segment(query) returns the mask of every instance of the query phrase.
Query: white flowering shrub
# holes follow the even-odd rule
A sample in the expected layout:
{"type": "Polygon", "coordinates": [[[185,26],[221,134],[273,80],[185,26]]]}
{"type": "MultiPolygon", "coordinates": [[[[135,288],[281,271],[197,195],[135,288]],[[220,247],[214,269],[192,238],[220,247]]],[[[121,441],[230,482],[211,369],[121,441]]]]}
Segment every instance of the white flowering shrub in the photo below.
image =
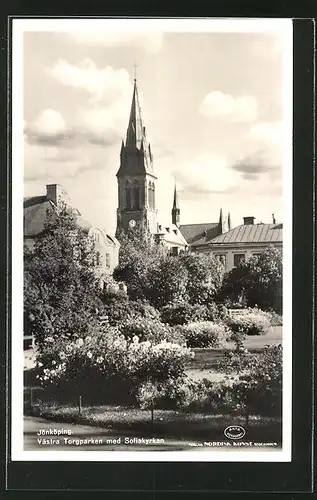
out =
{"type": "Polygon", "coordinates": [[[270,313],[261,310],[257,308],[249,308],[245,314],[237,315],[232,317],[228,316],[226,319],[226,323],[229,328],[236,334],[240,333],[244,335],[263,335],[267,334],[268,330],[271,325],[271,317],[270,313]]]}
{"type": "Polygon", "coordinates": [[[134,393],[141,383],[149,381],[157,383],[164,383],[168,380],[174,381],[185,374],[185,367],[194,354],[187,347],[164,340],[160,343],[153,344],[149,341],[140,342],[138,336],[134,336],[131,340],[127,339],[115,328],[109,328],[104,331],[96,333],[90,337],[80,338],[75,341],[66,341],[62,340],[50,342],[50,338],[46,338],[46,345],[37,355],[37,378],[43,386],[66,387],[78,394],[93,391],[103,391],[106,385],[115,379],[127,382],[125,386],[130,388],[130,392],[134,393]]]}
{"type": "Polygon", "coordinates": [[[135,318],[129,319],[121,323],[118,327],[120,331],[125,337],[127,339],[132,339],[136,334],[138,337],[140,342],[147,340],[154,344],[162,342],[164,340],[182,345],[186,345],[185,338],[177,328],[170,327],[169,325],[163,323],[157,319],[148,318],[142,317],[144,318],[135,318]]]}
{"type": "Polygon", "coordinates": [[[214,348],[225,347],[227,341],[229,340],[231,333],[228,327],[223,323],[216,323],[209,321],[201,321],[182,327],[182,332],[186,340],[187,347],[194,348],[214,348]]]}

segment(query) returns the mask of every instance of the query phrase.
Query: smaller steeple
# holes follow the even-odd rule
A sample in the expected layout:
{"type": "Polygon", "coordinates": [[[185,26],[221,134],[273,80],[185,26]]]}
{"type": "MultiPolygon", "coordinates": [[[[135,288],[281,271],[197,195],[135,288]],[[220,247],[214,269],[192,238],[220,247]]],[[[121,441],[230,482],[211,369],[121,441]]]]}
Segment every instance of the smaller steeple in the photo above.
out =
{"type": "Polygon", "coordinates": [[[228,231],[232,230],[231,229],[231,216],[229,211],[228,216],[228,220],[227,218],[228,222],[228,231]]]}
{"type": "Polygon", "coordinates": [[[222,208],[220,210],[219,221],[218,226],[219,234],[224,234],[222,233],[226,232],[225,230],[225,220],[224,220],[222,208]]]}
{"type": "Polygon", "coordinates": [[[173,206],[171,214],[172,214],[172,224],[175,224],[178,228],[180,224],[180,210],[179,205],[177,192],[176,187],[176,182],[174,186],[174,191],[173,206]]]}

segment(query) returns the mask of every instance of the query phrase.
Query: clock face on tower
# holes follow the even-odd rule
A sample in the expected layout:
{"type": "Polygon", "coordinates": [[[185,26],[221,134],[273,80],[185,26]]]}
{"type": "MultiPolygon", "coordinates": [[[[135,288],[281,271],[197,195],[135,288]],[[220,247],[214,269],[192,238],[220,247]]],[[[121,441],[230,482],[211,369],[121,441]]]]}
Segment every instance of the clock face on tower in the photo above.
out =
{"type": "Polygon", "coordinates": [[[133,219],[132,218],[129,222],[129,226],[130,228],[134,228],[136,225],[136,221],[133,219]]]}

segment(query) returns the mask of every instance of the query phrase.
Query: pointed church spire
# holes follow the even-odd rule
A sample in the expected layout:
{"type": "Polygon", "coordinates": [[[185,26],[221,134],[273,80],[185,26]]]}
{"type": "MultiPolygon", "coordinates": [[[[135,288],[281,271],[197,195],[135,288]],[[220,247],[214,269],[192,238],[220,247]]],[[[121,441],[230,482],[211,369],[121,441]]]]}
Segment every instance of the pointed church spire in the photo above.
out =
{"type": "Polygon", "coordinates": [[[129,119],[128,127],[127,131],[126,146],[129,147],[137,147],[137,83],[135,78],[134,83],[132,101],[129,119]]]}
{"type": "Polygon", "coordinates": [[[228,216],[228,229],[230,232],[231,228],[231,216],[229,211],[228,216]]]}
{"type": "Polygon", "coordinates": [[[143,124],[139,99],[138,88],[136,77],[135,76],[134,82],[131,106],[125,142],[121,146],[121,161],[117,176],[130,175],[138,175],[147,173],[156,178],[154,171],[152,152],[148,145],[146,135],[146,130],[143,124]]]}
{"type": "Polygon", "coordinates": [[[173,205],[173,209],[179,209],[178,196],[176,187],[176,183],[175,182],[174,188],[174,192],[173,205]]]}
{"type": "Polygon", "coordinates": [[[219,225],[222,226],[223,222],[223,216],[222,207],[220,210],[219,223],[219,225]]]}
{"type": "Polygon", "coordinates": [[[221,207],[220,211],[218,227],[219,229],[219,234],[223,234],[224,232],[224,225],[223,212],[221,207]]]}
{"type": "Polygon", "coordinates": [[[176,182],[175,181],[174,189],[174,193],[172,213],[172,224],[174,224],[179,227],[180,223],[180,211],[177,192],[176,186],[176,182]]]}

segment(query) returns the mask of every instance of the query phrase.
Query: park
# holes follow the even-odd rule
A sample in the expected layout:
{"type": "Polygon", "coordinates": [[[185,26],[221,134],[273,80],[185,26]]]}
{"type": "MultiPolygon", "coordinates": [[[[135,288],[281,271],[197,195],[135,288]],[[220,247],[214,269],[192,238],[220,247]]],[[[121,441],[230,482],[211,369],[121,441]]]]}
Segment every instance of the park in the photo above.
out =
{"type": "MultiPolygon", "coordinates": [[[[41,443],[36,447],[38,428],[69,427],[76,436],[82,436],[83,446],[79,449],[96,449],[99,445],[87,442],[87,436],[101,436],[107,450],[140,450],[144,449],[177,450],[199,449],[194,443],[223,442],[223,429],[234,423],[247,429],[247,442],[272,443],[281,448],[282,406],[282,252],[269,246],[262,253],[226,272],[219,261],[212,256],[187,252],[173,255],[152,242],[150,236],[135,229],[122,237],[118,265],[102,290],[94,273],[95,249],[70,213],[66,211],[47,217],[44,233],[31,250],[25,248],[24,263],[24,301],[25,335],[34,337],[34,348],[25,351],[24,385],[25,439],[26,449],[45,449],[41,443]]],[[[71,442],[66,449],[73,449],[77,445],[71,442]]]]}

